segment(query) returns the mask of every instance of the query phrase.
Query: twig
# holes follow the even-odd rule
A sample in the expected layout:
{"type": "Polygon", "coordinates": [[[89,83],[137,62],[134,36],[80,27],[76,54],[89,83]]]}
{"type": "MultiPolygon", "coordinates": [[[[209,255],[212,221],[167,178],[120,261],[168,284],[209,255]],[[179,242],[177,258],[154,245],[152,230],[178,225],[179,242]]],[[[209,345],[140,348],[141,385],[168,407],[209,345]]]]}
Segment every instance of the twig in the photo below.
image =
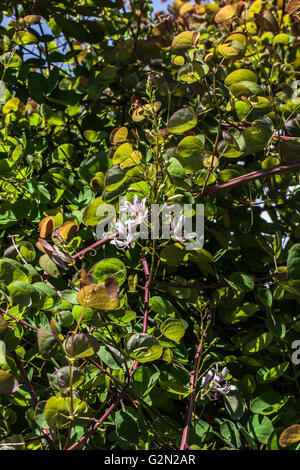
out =
{"type": "MultiPolygon", "coordinates": [[[[300,160],[295,161],[291,162],[285,164],[276,166],[265,170],[261,170],[249,173],[232,179],[222,184],[219,184],[206,188],[204,192],[203,191],[203,196],[205,196],[226,190],[243,184],[247,182],[273,175],[289,171],[300,168],[300,160]]],[[[202,194],[199,193],[193,197],[197,199],[202,196],[202,194]]]]}
{"type": "Polygon", "coordinates": [[[127,388],[129,384],[126,384],[125,386],[113,403],[103,415],[88,432],[84,435],[77,441],[68,448],[67,450],[74,450],[90,437],[93,432],[99,427],[117,406],[126,391],[127,388]]]}
{"type": "MultiPolygon", "coordinates": [[[[186,288],[205,289],[217,289],[225,287],[229,287],[231,286],[227,283],[220,283],[209,285],[205,284],[201,285],[193,284],[183,284],[172,282],[157,280],[153,280],[152,282],[159,285],[164,285],[168,287],[186,288]]],[[[259,277],[252,280],[256,283],[263,282],[271,279],[279,277],[283,275],[287,275],[287,272],[285,271],[259,277]]]]}
{"type": "Polygon", "coordinates": [[[111,240],[116,236],[118,235],[118,232],[114,232],[114,233],[103,239],[98,241],[84,249],[72,256],[73,259],[75,259],[83,255],[84,254],[88,251],[93,249],[111,240]]]}
{"type": "Polygon", "coordinates": [[[197,379],[197,370],[199,362],[201,355],[203,344],[203,334],[199,344],[194,358],[193,369],[190,375],[190,387],[193,391],[190,393],[189,398],[186,418],[185,425],[182,436],[181,447],[180,445],[180,450],[185,450],[188,443],[188,439],[191,423],[193,409],[195,397],[195,391],[197,379]]]}
{"type": "MultiPolygon", "coordinates": [[[[23,367],[21,362],[18,356],[15,351],[12,351],[11,354],[16,364],[25,383],[32,400],[35,409],[38,403],[38,400],[36,394],[30,381],[24,368],[23,367]]],[[[42,429],[42,432],[47,440],[50,448],[51,450],[55,450],[55,447],[53,439],[51,434],[49,430],[47,429],[42,429]]]]}
{"type": "Polygon", "coordinates": [[[30,324],[25,321],[18,318],[12,314],[6,311],[1,308],[0,307],[0,311],[6,315],[14,319],[15,321],[20,323],[28,327],[37,331],[39,329],[33,325],[30,324]]]}

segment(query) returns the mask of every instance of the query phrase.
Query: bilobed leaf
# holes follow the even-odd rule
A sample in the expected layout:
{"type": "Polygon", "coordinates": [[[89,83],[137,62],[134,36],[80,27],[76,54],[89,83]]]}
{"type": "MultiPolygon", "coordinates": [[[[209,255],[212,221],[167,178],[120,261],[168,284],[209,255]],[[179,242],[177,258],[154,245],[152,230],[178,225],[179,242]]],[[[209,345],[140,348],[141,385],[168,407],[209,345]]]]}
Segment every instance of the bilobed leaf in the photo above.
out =
{"type": "Polygon", "coordinates": [[[230,90],[233,95],[237,98],[242,97],[249,97],[253,95],[263,95],[264,91],[261,86],[256,83],[253,81],[242,80],[244,81],[233,82],[230,86],[230,90]]]}
{"type": "Polygon", "coordinates": [[[112,276],[118,281],[119,286],[123,285],[127,277],[127,272],[126,265],[120,259],[116,258],[107,258],[100,261],[94,265],[90,272],[99,284],[103,284],[106,278],[112,276]]]}
{"type": "Polygon", "coordinates": [[[94,308],[107,311],[117,309],[119,308],[119,298],[111,298],[105,286],[96,284],[92,284],[83,287],[78,293],[77,298],[78,302],[82,305],[87,307],[94,308]]]}
{"type": "Polygon", "coordinates": [[[204,140],[205,140],[204,136],[196,136],[198,137],[190,136],[185,136],[179,143],[177,147],[177,152],[180,157],[185,158],[189,158],[195,155],[196,156],[200,159],[201,157],[201,151],[204,147],[204,140]]]}
{"type": "Polygon", "coordinates": [[[267,383],[272,382],[276,380],[283,375],[288,368],[289,366],[289,362],[287,361],[282,363],[281,363],[269,368],[268,367],[264,367],[258,370],[257,375],[257,381],[261,383],[267,383]]]}
{"type": "Polygon", "coordinates": [[[250,408],[253,413],[262,414],[267,414],[268,410],[275,412],[274,411],[274,406],[277,405],[279,406],[278,410],[284,404],[284,400],[282,403],[283,397],[283,396],[277,392],[273,391],[268,391],[255,398],[255,399],[251,401],[250,408]]]}

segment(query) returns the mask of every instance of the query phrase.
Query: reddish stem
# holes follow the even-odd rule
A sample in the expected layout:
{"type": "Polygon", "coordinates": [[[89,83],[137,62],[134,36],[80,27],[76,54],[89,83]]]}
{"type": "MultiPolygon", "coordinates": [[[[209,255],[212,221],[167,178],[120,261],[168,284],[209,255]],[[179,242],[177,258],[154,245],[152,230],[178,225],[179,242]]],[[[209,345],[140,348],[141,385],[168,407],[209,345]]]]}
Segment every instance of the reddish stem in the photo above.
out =
{"type": "MultiPolygon", "coordinates": [[[[148,321],[149,303],[149,298],[150,292],[149,288],[151,280],[150,275],[148,264],[145,258],[142,255],[142,263],[144,271],[146,281],[145,285],[144,304],[143,328],[142,332],[145,333],[147,332],[148,321]]],[[[135,371],[138,366],[138,361],[135,361],[132,367],[131,375],[134,371],[135,371]]]]}
{"type": "MultiPolygon", "coordinates": [[[[24,368],[23,367],[21,362],[18,356],[15,351],[12,351],[11,354],[18,368],[27,388],[32,400],[35,409],[38,403],[38,400],[36,394],[30,381],[24,368]]],[[[42,429],[42,432],[47,440],[49,445],[50,450],[55,450],[55,447],[53,439],[51,434],[49,430],[47,429],[42,429]]]]}
{"type": "Polygon", "coordinates": [[[105,420],[117,406],[125,392],[128,386],[128,384],[127,384],[120,393],[117,397],[113,403],[98,421],[94,425],[91,429],[76,442],[70,446],[67,450],[73,450],[75,449],[90,437],[91,435],[105,420]]]}
{"type": "Polygon", "coordinates": [[[247,182],[262,178],[276,174],[294,170],[295,169],[300,168],[300,160],[295,161],[291,162],[285,164],[276,166],[265,170],[261,170],[249,173],[232,179],[227,182],[209,187],[204,190],[203,194],[201,193],[197,194],[194,199],[196,199],[203,195],[207,196],[208,195],[223,191],[243,184],[247,182]]]}
{"type": "Polygon", "coordinates": [[[190,429],[193,410],[195,398],[195,391],[197,379],[197,370],[202,350],[203,344],[203,335],[198,346],[194,359],[193,365],[193,369],[190,375],[190,388],[194,391],[190,393],[189,398],[186,418],[185,425],[182,436],[181,447],[180,445],[180,450],[185,450],[188,445],[188,438],[190,429]]]}
{"type": "Polygon", "coordinates": [[[28,327],[37,331],[39,329],[33,325],[32,325],[29,323],[16,317],[12,314],[6,311],[1,308],[0,307],[0,311],[6,315],[14,319],[15,321],[20,323],[28,327]]]}
{"type": "Polygon", "coordinates": [[[86,252],[95,248],[111,240],[117,236],[119,232],[114,232],[114,233],[103,239],[98,241],[84,249],[72,256],[73,259],[75,259],[86,253],[86,252]]]}

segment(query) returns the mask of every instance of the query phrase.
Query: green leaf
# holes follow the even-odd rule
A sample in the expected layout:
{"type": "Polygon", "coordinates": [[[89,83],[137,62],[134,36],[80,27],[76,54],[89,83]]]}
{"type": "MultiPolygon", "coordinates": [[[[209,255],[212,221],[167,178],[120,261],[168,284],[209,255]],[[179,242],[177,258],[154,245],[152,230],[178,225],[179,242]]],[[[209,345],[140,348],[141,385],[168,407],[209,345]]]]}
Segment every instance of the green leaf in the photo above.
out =
{"type": "MultiPolygon", "coordinates": [[[[51,397],[46,403],[44,412],[46,421],[50,428],[54,428],[63,429],[68,427],[70,421],[69,419],[71,407],[71,401],[70,397],[51,397]]],[[[76,425],[87,426],[90,424],[90,420],[86,418],[91,418],[93,415],[92,411],[88,404],[78,398],[72,397],[73,405],[73,424],[76,425]]]]}
{"type": "Polygon", "coordinates": [[[131,357],[141,363],[149,362],[154,361],[160,358],[163,352],[163,348],[156,338],[146,333],[136,333],[131,336],[127,342],[126,348],[130,356],[131,357]]]}
{"type": "Polygon", "coordinates": [[[266,127],[256,126],[252,126],[244,130],[242,135],[245,142],[245,150],[243,154],[246,156],[264,150],[265,147],[272,135],[272,131],[266,127]]]}
{"type": "Polygon", "coordinates": [[[261,368],[257,373],[257,381],[261,383],[267,383],[272,382],[276,380],[283,375],[288,368],[289,366],[289,362],[287,361],[276,365],[275,366],[270,368],[266,367],[261,368]]]}
{"type": "Polygon", "coordinates": [[[248,81],[256,83],[258,80],[256,73],[251,70],[247,69],[239,69],[230,73],[225,79],[225,83],[228,87],[229,86],[234,83],[239,82],[248,81]]]}
{"type": "Polygon", "coordinates": [[[18,45],[27,45],[36,44],[39,42],[38,41],[37,37],[33,34],[29,32],[23,31],[16,31],[13,37],[13,41],[18,45]]]}
{"type": "Polygon", "coordinates": [[[241,442],[239,432],[236,426],[233,422],[228,420],[224,420],[220,428],[220,434],[228,441],[232,443],[235,448],[239,448],[241,446],[241,442]]]}
{"type": "Polygon", "coordinates": [[[125,362],[125,358],[123,354],[118,350],[115,348],[109,345],[101,345],[97,354],[106,365],[111,369],[115,370],[119,370],[121,367],[125,362]]]}
{"type": "Polygon", "coordinates": [[[115,418],[116,432],[119,437],[125,440],[133,443],[137,443],[139,438],[139,431],[137,423],[137,419],[130,413],[126,411],[117,411],[115,418]]]}
{"type": "Polygon", "coordinates": [[[277,412],[283,405],[286,401],[278,392],[272,391],[268,391],[257,397],[251,401],[250,408],[253,413],[262,414],[267,414],[277,412]]]}
{"type": "Polygon", "coordinates": [[[197,136],[198,137],[190,136],[184,137],[180,142],[177,147],[177,152],[180,157],[185,158],[189,158],[195,156],[197,156],[200,160],[201,156],[201,151],[204,147],[205,138],[201,135],[197,136]]]}
{"type": "Polygon", "coordinates": [[[274,429],[273,425],[271,421],[268,417],[256,414],[255,414],[250,417],[248,422],[247,424],[248,430],[253,436],[253,437],[261,443],[265,444],[269,441],[268,440],[274,429]]]}
{"type": "Polygon", "coordinates": [[[51,358],[54,354],[58,345],[56,337],[54,335],[51,330],[44,328],[39,328],[37,334],[38,345],[40,354],[46,359],[51,358]]]}
{"type": "Polygon", "coordinates": [[[171,47],[174,50],[187,50],[193,47],[194,37],[194,33],[191,31],[185,31],[180,33],[173,39],[171,47]]]}
{"type": "Polygon", "coordinates": [[[88,357],[96,354],[100,346],[100,344],[97,339],[93,336],[87,333],[77,333],[79,334],[72,335],[66,340],[65,345],[65,349],[68,354],[72,357],[80,358],[84,357],[88,357]]]}
{"type": "Polygon", "coordinates": [[[235,82],[230,85],[230,90],[233,95],[237,98],[244,97],[249,97],[255,95],[260,95],[260,96],[264,95],[264,91],[261,86],[254,82],[255,81],[249,81],[245,80],[243,81],[235,82]]]}
{"type": "Polygon", "coordinates": [[[290,249],[288,255],[287,263],[288,277],[289,279],[293,279],[295,280],[300,279],[300,243],[296,244],[294,244],[290,249]]]}
{"type": "Polygon", "coordinates": [[[192,109],[188,108],[181,108],[172,115],[169,120],[168,125],[168,132],[172,134],[181,134],[189,130],[194,128],[197,124],[197,117],[195,113],[192,109]]]}
{"type": "Polygon", "coordinates": [[[251,340],[242,346],[242,350],[243,354],[252,354],[267,348],[271,343],[273,339],[273,335],[271,333],[268,332],[264,333],[251,340]]]}
{"type": "Polygon", "coordinates": [[[170,318],[166,320],[160,325],[160,330],[163,335],[167,338],[172,340],[173,341],[179,342],[182,337],[183,337],[185,333],[185,329],[184,324],[182,320],[173,318],[170,318]]]}
{"type": "Polygon", "coordinates": [[[2,258],[0,261],[0,282],[4,282],[5,284],[9,284],[14,281],[20,281],[29,282],[29,278],[23,270],[23,268],[21,264],[16,261],[12,260],[8,258],[2,258]]]}
{"type": "Polygon", "coordinates": [[[88,307],[107,311],[114,310],[119,308],[119,297],[111,297],[108,292],[105,286],[96,284],[91,284],[84,287],[78,292],[77,297],[79,304],[88,307]]]}
{"type": "Polygon", "coordinates": [[[70,366],[66,366],[59,369],[56,369],[54,373],[50,374],[50,373],[47,374],[49,382],[52,388],[58,391],[65,392],[70,390],[70,379],[72,375],[72,387],[76,389],[83,383],[85,379],[85,375],[83,371],[76,367],[72,367],[72,371],[70,376],[70,366]]]}
{"type": "Polygon", "coordinates": [[[232,274],[231,275],[228,282],[233,289],[244,292],[248,292],[254,289],[255,284],[254,283],[253,279],[249,276],[240,272],[236,272],[232,274]]]}
{"type": "Polygon", "coordinates": [[[127,272],[125,264],[121,260],[117,258],[107,258],[102,260],[93,266],[90,272],[96,279],[99,284],[103,284],[106,278],[113,276],[117,281],[120,287],[124,283],[127,277],[127,272]]]}
{"type": "Polygon", "coordinates": [[[225,407],[230,416],[231,419],[238,420],[242,417],[245,411],[245,406],[242,398],[239,392],[237,391],[231,391],[228,395],[224,395],[224,399],[225,407]]]}

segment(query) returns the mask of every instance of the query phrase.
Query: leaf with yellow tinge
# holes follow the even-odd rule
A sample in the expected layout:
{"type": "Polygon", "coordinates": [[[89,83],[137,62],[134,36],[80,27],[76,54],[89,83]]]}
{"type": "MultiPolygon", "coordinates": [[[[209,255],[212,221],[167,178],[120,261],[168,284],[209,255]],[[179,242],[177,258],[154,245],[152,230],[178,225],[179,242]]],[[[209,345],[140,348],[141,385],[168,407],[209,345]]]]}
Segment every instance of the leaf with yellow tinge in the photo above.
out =
{"type": "Polygon", "coordinates": [[[2,370],[0,370],[0,395],[3,394],[9,394],[14,393],[18,390],[19,386],[19,384],[16,378],[6,371],[2,370]]]}
{"type": "Polygon", "coordinates": [[[96,284],[92,284],[82,288],[77,295],[77,299],[80,304],[87,307],[94,308],[107,311],[117,309],[119,308],[119,298],[111,298],[105,286],[96,284]]]}
{"type": "Polygon", "coordinates": [[[53,216],[48,216],[44,218],[39,222],[40,233],[40,237],[43,238],[44,238],[50,235],[52,232],[54,228],[55,224],[55,220],[53,216]]]}
{"type": "Polygon", "coordinates": [[[24,20],[26,24],[36,24],[40,23],[41,17],[40,15],[36,15],[32,14],[34,15],[27,15],[23,17],[23,21],[24,20]]]}
{"type": "Polygon", "coordinates": [[[131,153],[132,153],[133,149],[132,145],[129,143],[123,143],[118,147],[113,156],[113,160],[112,160],[114,165],[117,165],[125,160],[130,157],[131,153]]]}
{"type": "Polygon", "coordinates": [[[126,141],[128,134],[128,129],[125,127],[121,127],[113,130],[110,136],[111,141],[113,145],[117,145],[119,143],[126,141]]]}
{"type": "Polygon", "coordinates": [[[286,6],[286,12],[291,15],[295,13],[299,8],[300,10],[300,0],[290,0],[286,6]]]}
{"type": "Polygon", "coordinates": [[[19,98],[15,97],[14,97],[10,99],[3,105],[2,112],[4,114],[9,114],[10,112],[14,112],[18,111],[18,107],[20,102],[19,98]]]}
{"type": "Polygon", "coordinates": [[[281,434],[279,439],[279,443],[281,447],[287,447],[292,445],[300,441],[300,424],[295,424],[285,429],[281,434]]]}
{"type": "Polygon", "coordinates": [[[63,226],[58,229],[60,234],[63,239],[68,240],[73,238],[78,230],[79,230],[79,225],[76,223],[72,221],[66,221],[63,226]]]}
{"type": "Polygon", "coordinates": [[[14,34],[13,39],[13,40],[16,44],[21,45],[29,45],[38,43],[38,38],[33,34],[26,31],[18,31],[14,34]]]}
{"type": "Polygon", "coordinates": [[[173,39],[172,43],[171,48],[175,50],[186,50],[192,48],[195,44],[195,37],[197,36],[194,32],[190,31],[184,31],[179,34],[173,39]]]}
{"type": "Polygon", "coordinates": [[[226,21],[231,18],[235,15],[235,6],[230,4],[219,9],[216,13],[214,17],[214,19],[215,23],[220,24],[226,21]]]}
{"type": "Polygon", "coordinates": [[[139,164],[142,158],[142,154],[140,151],[134,150],[127,159],[120,163],[120,169],[122,170],[126,168],[134,166],[139,164]]]}

